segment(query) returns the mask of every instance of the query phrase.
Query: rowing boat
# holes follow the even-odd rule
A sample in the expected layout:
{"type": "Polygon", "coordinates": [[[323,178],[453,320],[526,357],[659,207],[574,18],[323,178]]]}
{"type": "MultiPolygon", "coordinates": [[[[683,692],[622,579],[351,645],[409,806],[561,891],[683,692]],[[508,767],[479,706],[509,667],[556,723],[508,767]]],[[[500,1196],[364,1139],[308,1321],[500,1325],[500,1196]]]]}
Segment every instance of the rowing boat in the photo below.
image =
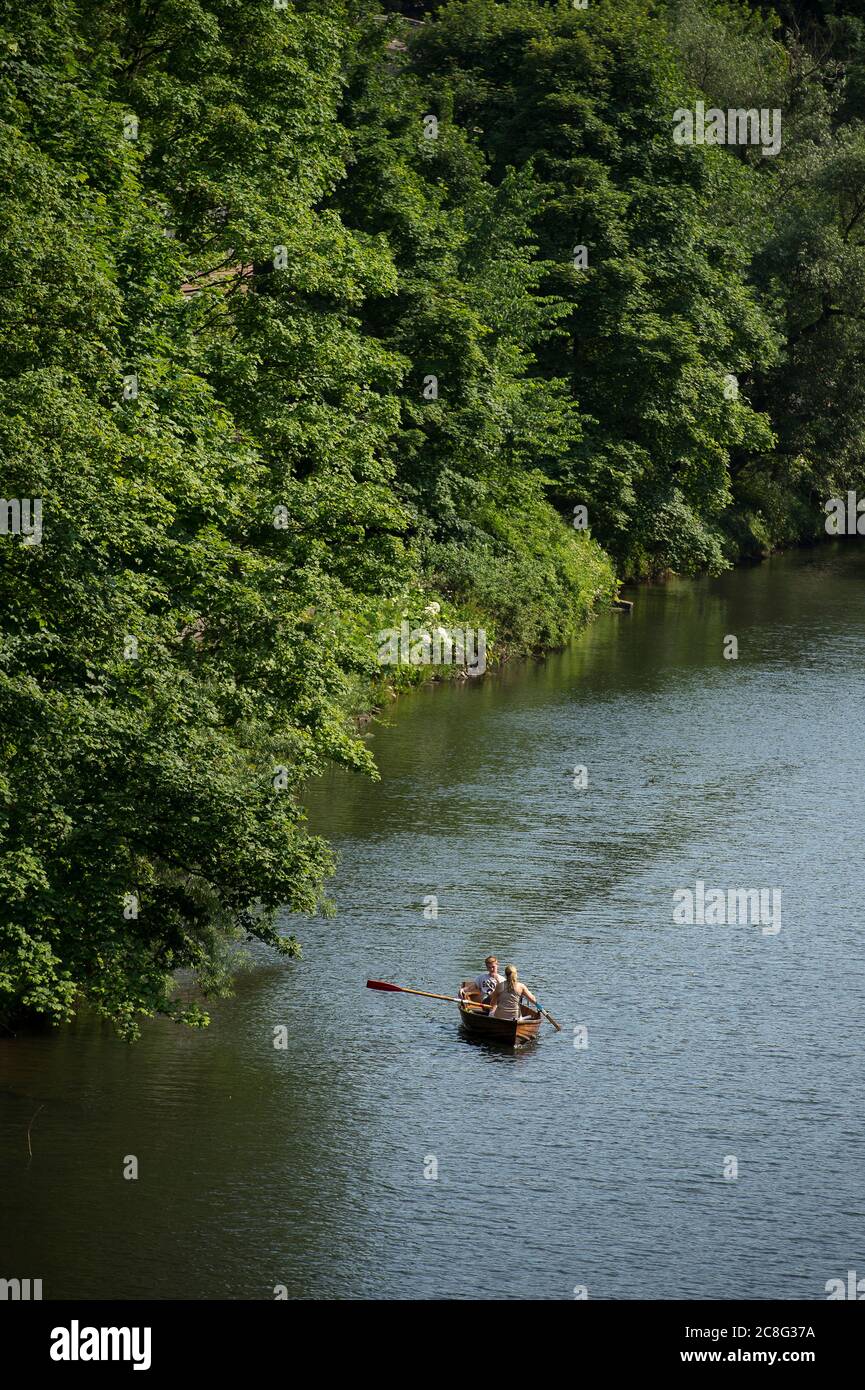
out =
{"type": "Polygon", "coordinates": [[[460,1012],[463,1024],[467,1031],[474,1035],[513,1046],[522,1041],[537,1038],[540,1028],[541,1018],[540,1014],[529,1013],[518,1020],[499,1019],[460,1003],[460,1012]]]}
{"type": "Polygon", "coordinates": [[[537,1038],[541,1023],[541,1013],[525,1008],[519,1020],[510,1020],[491,1017],[487,1011],[472,1003],[474,999],[480,1000],[479,992],[468,982],[463,984],[463,992],[470,996],[458,1004],[462,1022],[466,1030],[473,1035],[492,1041],[514,1046],[523,1041],[537,1038]]]}
{"type": "Polygon", "coordinates": [[[463,1025],[472,1034],[513,1046],[522,1041],[536,1038],[540,1028],[541,1019],[545,1018],[557,1031],[561,1031],[561,1026],[549,1013],[538,1005],[536,1011],[525,1007],[518,1021],[491,1017],[487,1005],[482,1005],[480,991],[474,981],[463,981],[459,996],[448,995],[401,986],[385,981],[367,979],[367,988],[379,991],[405,993],[438,1000],[458,1003],[463,1025]]]}

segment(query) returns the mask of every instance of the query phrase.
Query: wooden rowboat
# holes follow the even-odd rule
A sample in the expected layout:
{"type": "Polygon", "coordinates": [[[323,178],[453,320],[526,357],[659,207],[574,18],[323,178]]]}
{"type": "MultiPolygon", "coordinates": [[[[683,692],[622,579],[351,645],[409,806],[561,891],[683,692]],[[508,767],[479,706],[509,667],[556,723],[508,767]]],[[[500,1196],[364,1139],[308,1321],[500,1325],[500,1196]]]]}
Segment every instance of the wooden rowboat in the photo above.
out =
{"type": "Polygon", "coordinates": [[[460,1013],[463,1024],[467,1031],[474,1035],[513,1046],[522,1041],[537,1038],[541,1022],[540,1014],[531,1013],[513,1021],[491,1017],[486,1013],[460,1003],[460,1013]]]}
{"type": "MultiPolygon", "coordinates": [[[[529,1009],[524,1009],[520,1020],[509,1020],[490,1017],[489,1012],[473,1006],[472,1002],[473,998],[480,999],[480,995],[475,990],[465,1002],[460,1002],[459,1009],[463,1025],[472,1035],[492,1041],[514,1046],[523,1041],[537,1038],[540,1028],[542,1017],[540,1013],[529,1009]]],[[[467,981],[463,986],[463,991],[467,993],[467,981]]]]}
{"type": "Polygon", "coordinates": [[[439,1000],[458,1003],[463,1025],[467,1031],[474,1035],[513,1046],[522,1041],[537,1038],[542,1018],[546,1018],[558,1032],[562,1026],[545,1010],[539,1006],[535,1011],[525,1006],[518,1021],[491,1017],[486,1007],[481,1004],[480,992],[474,981],[463,981],[459,996],[449,995],[400,986],[387,981],[367,980],[367,987],[378,991],[406,993],[439,1000]]]}

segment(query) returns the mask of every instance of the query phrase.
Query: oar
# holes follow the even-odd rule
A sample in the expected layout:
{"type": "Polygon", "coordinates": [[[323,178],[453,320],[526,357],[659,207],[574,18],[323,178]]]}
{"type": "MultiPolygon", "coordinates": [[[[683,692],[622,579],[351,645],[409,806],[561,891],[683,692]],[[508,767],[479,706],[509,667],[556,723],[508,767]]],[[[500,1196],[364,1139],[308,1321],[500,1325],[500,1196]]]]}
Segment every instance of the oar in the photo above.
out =
{"type": "MultiPolygon", "coordinates": [[[[455,996],[449,996],[396,985],[388,982],[368,980],[367,987],[378,990],[408,993],[467,1005],[474,1008],[489,1009],[493,1006],[489,1004],[482,1004],[474,1000],[461,999],[455,996]]],[[[562,1026],[545,1010],[536,1001],[536,1007],[541,1015],[548,1020],[557,1031],[562,1031],[562,1026]]]]}
{"type": "Polygon", "coordinates": [[[562,1031],[562,1027],[552,1016],[549,1012],[542,1008],[540,1004],[536,1000],[536,1007],[543,1017],[547,1019],[554,1028],[558,1031],[562,1031]]]}
{"type": "Polygon", "coordinates": [[[455,996],[449,996],[396,985],[391,983],[373,980],[367,980],[367,987],[376,990],[402,992],[452,1002],[469,1005],[473,1007],[487,1009],[491,1008],[491,1004],[482,1004],[473,1000],[461,999],[455,996]]]}

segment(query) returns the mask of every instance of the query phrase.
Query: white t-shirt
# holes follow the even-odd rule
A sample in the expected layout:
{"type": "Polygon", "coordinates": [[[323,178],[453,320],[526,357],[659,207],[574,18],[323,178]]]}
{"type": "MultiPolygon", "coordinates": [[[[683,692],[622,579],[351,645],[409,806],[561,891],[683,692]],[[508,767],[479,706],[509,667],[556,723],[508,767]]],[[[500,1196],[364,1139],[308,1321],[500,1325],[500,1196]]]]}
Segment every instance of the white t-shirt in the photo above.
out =
{"type": "Polygon", "coordinates": [[[476,977],[474,981],[481,993],[482,1001],[487,1002],[498,984],[504,981],[504,976],[498,973],[494,974],[487,972],[476,977]]]}

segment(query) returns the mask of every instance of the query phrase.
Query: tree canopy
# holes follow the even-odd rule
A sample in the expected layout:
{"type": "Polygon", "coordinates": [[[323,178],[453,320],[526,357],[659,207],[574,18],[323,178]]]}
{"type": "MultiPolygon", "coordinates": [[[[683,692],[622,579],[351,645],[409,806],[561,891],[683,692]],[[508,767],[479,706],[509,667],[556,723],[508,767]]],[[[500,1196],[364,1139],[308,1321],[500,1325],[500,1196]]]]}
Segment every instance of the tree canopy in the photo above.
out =
{"type": "Polygon", "coordinates": [[[592,0],[585,9],[537,0],[471,0],[400,6],[344,0],[0,0],[0,315],[0,741],[0,1014],[22,1007],[59,1022],[84,998],[128,1036],[153,1011],[203,1022],[201,1005],[176,1001],[175,971],[189,969],[204,994],[228,989],[234,944],[249,937],[296,954],[289,914],[325,911],[332,852],[304,823],[303,785],[334,762],[376,775],[353,716],[427,670],[381,671],[375,633],[425,612],[487,631],[494,659],[564,644],[622,579],[707,571],[823,534],[823,501],[859,484],[865,421],[865,22],[843,4],[765,6],[737,0],[592,0]],[[781,150],[674,141],[674,112],[696,104],[781,110],[781,150]],[[41,535],[5,523],[33,498],[41,504],[41,535]]]}

